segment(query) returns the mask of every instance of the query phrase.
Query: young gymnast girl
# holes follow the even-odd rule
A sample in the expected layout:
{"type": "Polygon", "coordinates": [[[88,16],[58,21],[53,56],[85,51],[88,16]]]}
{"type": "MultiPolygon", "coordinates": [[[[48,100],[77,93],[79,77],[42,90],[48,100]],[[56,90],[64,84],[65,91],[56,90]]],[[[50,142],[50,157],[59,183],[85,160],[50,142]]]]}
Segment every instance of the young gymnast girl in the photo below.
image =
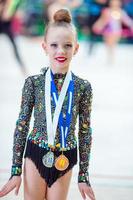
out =
{"type": "Polygon", "coordinates": [[[84,80],[75,75],[69,68],[72,57],[77,53],[79,45],[78,46],[76,31],[74,26],[71,22],[71,16],[68,10],[64,9],[61,9],[54,14],[54,21],[48,24],[45,31],[44,41],[42,45],[46,53],[49,57],[50,63],[50,67],[42,69],[42,74],[28,77],[25,82],[23,89],[22,96],[21,108],[18,119],[16,123],[16,127],[14,135],[13,156],[13,162],[11,174],[11,177],[7,183],[0,192],[0,197],[4,196],[14,189],[16,194],[18,194],[21,182],[22,164],[23,153],[26,145],[24,157],[25,158],[24,167],[24,200],[66,200],[72,174],[72,170],[77,161],[77,140],[75,134],[75,128],[77,117],[79,115],[79,131],[78,135],[79,143],[79,164],[78,187],[84,200],[87,196],[90,200],[95,200],[94,193],[90,184],[88,170],[92,136],[91,134],[90,119],[92,96],[92,89],[90,83],[86,80],[84,80]],[[34,126],[28,137],[27,136],[31,115],[34,107],[34,126]]]}

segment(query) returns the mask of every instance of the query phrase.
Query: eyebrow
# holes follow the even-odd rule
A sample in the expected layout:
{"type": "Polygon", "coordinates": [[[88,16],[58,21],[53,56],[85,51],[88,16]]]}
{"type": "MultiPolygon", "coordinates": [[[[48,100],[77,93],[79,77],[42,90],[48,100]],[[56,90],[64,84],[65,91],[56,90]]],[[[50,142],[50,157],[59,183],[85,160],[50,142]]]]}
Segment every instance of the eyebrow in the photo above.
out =
{"type": "MultiPolygon", "coordinates": [[[[63,43],[71,43],[72,45],[72,42],[70,41],[66,41],[63,43]]],[[[59,43],[56,41],[51,41],[53,42],[49,42],[52,43],[59,43]]]]}

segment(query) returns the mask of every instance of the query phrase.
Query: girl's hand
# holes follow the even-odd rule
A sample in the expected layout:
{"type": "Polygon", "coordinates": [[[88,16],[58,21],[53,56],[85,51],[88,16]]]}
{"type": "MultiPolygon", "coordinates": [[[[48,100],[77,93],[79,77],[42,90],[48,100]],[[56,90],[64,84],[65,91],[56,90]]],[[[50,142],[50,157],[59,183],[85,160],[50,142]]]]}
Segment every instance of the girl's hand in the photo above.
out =
{"type": "Polygon", "coordinates": [[[89,197],[90,200],[96,200],[95,197],[94,193],[91,187],[92,186],[88,186],[86,183],[78,183],[79,190],[84,200],[87,198],[85,197],[89,197]]]}
{"type": "Polygon", "coordinates": [[[0,197],[2,197],[6,195],[10,192],[15,188],[15,195],[19,195],[18,194],[21,183],[22,179],[21,180],[21,176],[13,176],[3,187],[0,191],[0,197]]]}

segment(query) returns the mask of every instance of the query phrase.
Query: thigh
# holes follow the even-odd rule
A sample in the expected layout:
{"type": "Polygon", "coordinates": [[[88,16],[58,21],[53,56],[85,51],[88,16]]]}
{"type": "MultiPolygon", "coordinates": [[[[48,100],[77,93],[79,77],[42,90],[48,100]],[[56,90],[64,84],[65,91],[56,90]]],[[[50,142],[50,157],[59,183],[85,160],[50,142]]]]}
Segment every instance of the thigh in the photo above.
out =
{"type": "Polygon", "coordinates": [[[43,200],[45,199],[46,189],[47,186],[45,181],[40,175],[34,163],[28,158],[25,159],[24,168],[24,200],[43,200]]]}
{"type": "Polygon", "coordinates": [[[107,45],[111,47],[113,47],[118,43],[120,39],[120,35],[118,34],[112,34],[114,33],[107,35],[104,36],[104,39],[107,45]]]}
{"type": "Polygon", "coordinates": [[[69,187],[72,174],[72,170],[71,170],[68,172],[63,176],[58,179],[57,180],[50,188],[47,188],[47,200],[57,200],[61,199],[62,200],[66,200],[68,192],[69,187]]]}

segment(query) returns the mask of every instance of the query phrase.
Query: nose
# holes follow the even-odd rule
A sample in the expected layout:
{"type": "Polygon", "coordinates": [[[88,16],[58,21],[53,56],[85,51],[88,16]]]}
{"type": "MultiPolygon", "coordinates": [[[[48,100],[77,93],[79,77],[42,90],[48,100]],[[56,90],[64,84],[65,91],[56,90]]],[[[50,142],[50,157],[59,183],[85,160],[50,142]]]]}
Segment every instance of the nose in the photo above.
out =
{"type": "Polygon", "coordinates": [[[61,46],[59,46],[57,52],[57,53],[61,55],[65,53],[65,51],[63,47],[61,46]]]}

